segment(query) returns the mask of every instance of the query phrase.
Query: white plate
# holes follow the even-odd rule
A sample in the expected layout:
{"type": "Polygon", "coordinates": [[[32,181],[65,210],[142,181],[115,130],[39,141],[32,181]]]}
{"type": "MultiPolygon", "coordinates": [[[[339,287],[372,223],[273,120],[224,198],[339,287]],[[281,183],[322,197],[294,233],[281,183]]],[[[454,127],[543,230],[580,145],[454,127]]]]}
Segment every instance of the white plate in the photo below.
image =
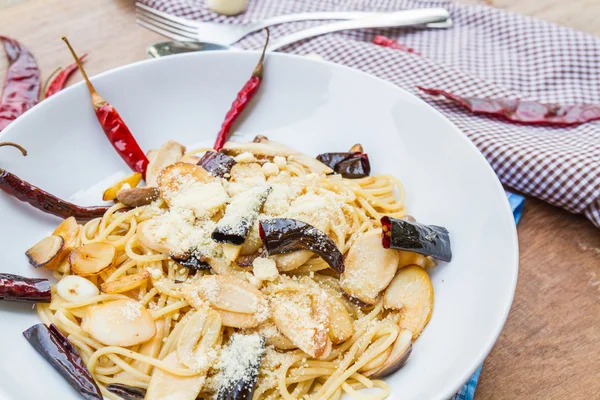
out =
{"type": "MultiPolygon", "coordinates": [[[[313,155],[329,151],[344,151],[359,141],[369,153],[374,172],[395,174],[406,186],[408,212],[420,221],[447,227],[451,233],[454,261],[437,267],[432,274],[436,302],[431,321],[415,344],[412,357],[404,368],[386,380],[392,385],[392,399],[448,399],[466,381],[490,351],[503,326],[513,298],[518,268],[517,238],[513,219],[501,186],[485,159],[454,125],[421,100],[377,78],[338,65],[281,54],[268,55],[265,83],[239,129],[246,140],[259,133],[313,155]]],[[[92,80],[99,92],[117,108],[144,149],[156,148],[170,138],[187,144],[200,143],[211,145],[229,106],[255,65],[258,53],[216,52],[169,57],[132,64],[103,74],[92,80]]],[[[15,149],[0,149],[0,166],[55,194],[87,205],[98,204],[103,188],[130,171],[108,143],[94,115],[86,87],[80,83],[35,107],[5,130],[0,138],[21,143],[31,154],[23,159],[15,149]]],[[[79,399],[64,380],[30,347],[20,333],[39,320],[30,306],[3,302],[0,306],[0,398],[10,400],[33,399],[79,399]]],[[[0,231],[1,271],[30,276],[43,276],[46,271],[34,270],[26,261],[24,251],[48,233],[60,222],[0,192],[0,231]]]]}

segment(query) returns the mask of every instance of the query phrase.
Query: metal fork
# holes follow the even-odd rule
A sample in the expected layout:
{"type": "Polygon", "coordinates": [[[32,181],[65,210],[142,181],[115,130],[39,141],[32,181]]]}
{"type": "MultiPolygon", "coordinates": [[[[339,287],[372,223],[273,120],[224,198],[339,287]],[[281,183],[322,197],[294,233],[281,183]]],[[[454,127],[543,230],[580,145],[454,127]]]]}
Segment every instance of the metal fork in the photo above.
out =
{"type": "MultiPolygon", "coordinates": [[[[207,22],[201,22],[171,15],[157,10],[136,1],[137,23],[142,26],[172,39],[180,41],[198,41],[227,46],[234,44],[249,34],[269,26],[290,22],[309,20],[351,20],[387,14],[387,13],[345,11],[327,12],[311,12],[282,15],[247,24],[226,24],[207,22]]],[[[436,28],[445,28],[449,26],[443,22],[439,23],[426,24],[427,27],[436,28]]]]}

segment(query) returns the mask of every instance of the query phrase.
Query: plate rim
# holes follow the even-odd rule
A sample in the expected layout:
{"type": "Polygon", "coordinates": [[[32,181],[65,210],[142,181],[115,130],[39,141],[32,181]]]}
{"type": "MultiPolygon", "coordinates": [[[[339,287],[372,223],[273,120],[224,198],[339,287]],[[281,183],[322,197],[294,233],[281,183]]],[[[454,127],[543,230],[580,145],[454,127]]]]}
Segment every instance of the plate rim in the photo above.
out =
{"type": "MultiPolygon", "coordinates": [[[[506,219],[510,219],[511,224],[510,235],[510,242],[514,248],[512,266],[506,270],[512,274],[507,302],[501,311],[501,318],[484,346],[471,364],[461,376],[457,383],[447,383],[440,390],[440,399],[449,399],[457,393],[485,360],[496,343],[501,333],[504,328],[514,300],[518,278],[519,266],[519,247],[517,229],[509,202],[505,195],[504,189],[498,177],[487,160],[471,140],[451,121],[442,113],[418,96],[384,79],[361,70],[331,61],[311,58],[301,55],[277,52],[270,52],[267,57],[289,58],[299,62],[320,64],[324,67],[344,70],[378,82],[385,85],[427,108],[431,112],[442,118],[451,129],[456,137],[467,145],[485,165],[486,172],[494,182],[495,191],[503,198],[504,209],[502,213],[506,219]]],[[[158,58],[145,59],[113,68],[89,77],[93,84],[97,80],[125,70],[138,68],[140,65],[166,62],[172,59],[199,57],[247,57],[261,55],[259,50],[247,50],[233,49],[231,50],[215,50],[185,53],[158,58]]],[[[52,98],[41,101],[8,125],[0,134],[1,138],[10,132],[32,113],[45,107],[61,98],[65,94],[85,85],[85,81],[80,81],[55,94],[52,98]]],[[[268,58],[265,67],[267,68],[268,58]]]]}

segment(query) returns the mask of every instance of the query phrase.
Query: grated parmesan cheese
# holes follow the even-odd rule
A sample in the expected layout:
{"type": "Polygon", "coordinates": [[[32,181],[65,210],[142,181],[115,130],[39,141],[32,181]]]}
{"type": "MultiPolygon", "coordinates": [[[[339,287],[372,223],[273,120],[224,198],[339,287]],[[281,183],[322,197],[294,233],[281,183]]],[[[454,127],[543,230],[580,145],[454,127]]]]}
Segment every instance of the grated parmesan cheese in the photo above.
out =
{"type": "Polygon", "coordinates": [[[260,365],[264,350],[264,340],[259,334],[250,334],[246,335],[237,333],[232,335],[229,345],[222,350],[218,366],[221,370],[221,390],[228,390],[239,385],[254,385],[257,378],[260,365]]]}
{"type": "Polygon", "coordinates": [[[134,321],[141,317],[142,313],[141,311],[142,305],[138,302],[132,300],[126,302],[124,306],[120,310],[122,314],[126,319],[130,321],[134,321]]]}
{"type": "Polygon", "coordinates": [[[249,152],[244,152],[234,157],[234,158],[237,163],[250,163],[255,161],[255,155],[249,152]]]}
{"type": "Polygon", "coordinates": [[[254,276],[262,281],[273,281],[278,277],[279,273],[275,261],[271,259],[267,258],[256,258],[253,262],[253,270],[254,276]]]}
{"type": "Polygon", "coordinates": [[[281,169],[285,168],[287,164],[287,161],[285,157],[279,156],[275,156],[273,160],[274,163],[281,169]]]}
{"type": "Polygon", "coordinates": [[[274,176],[278,174],[279,172],[279,167],[274,163],[268,162],[262,165],[262,169],[266,177],[267,176],[274,176]]]}

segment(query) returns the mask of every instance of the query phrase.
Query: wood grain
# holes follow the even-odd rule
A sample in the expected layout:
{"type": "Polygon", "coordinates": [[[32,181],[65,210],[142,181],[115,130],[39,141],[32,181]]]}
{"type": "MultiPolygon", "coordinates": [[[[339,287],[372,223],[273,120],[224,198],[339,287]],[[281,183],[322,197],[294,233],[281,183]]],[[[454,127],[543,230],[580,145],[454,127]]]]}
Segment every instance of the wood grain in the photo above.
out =
{"type": "MultiPolygon", "coordinates": [[[[600,231],[584,218],[570,214],[534,199],[528,198],[519,228],[520,270],[515,300],[505,328],[485,364],[476,393],[476,400],[553,399],[599,399],[600,394],[600,231]]],[[[0,0],[0,33],[17,38],[27,45],[36,56],[45,76],[57,67],[71,62],[71,58],[59,37],[67,35],[78,52],[91,54],[86,67],[91,75],[144,58],[145,46],[164,38],[135,25],[133,0],[0,0]]],[[[600,0],[491,0],[497,7],[546,19],[600,36],[600,0]]],[[[5,71],[5,60],[0,56],[0,71],[5,71]]],[[[476,0],[462,0],[472,4],[476,0]]]]}

